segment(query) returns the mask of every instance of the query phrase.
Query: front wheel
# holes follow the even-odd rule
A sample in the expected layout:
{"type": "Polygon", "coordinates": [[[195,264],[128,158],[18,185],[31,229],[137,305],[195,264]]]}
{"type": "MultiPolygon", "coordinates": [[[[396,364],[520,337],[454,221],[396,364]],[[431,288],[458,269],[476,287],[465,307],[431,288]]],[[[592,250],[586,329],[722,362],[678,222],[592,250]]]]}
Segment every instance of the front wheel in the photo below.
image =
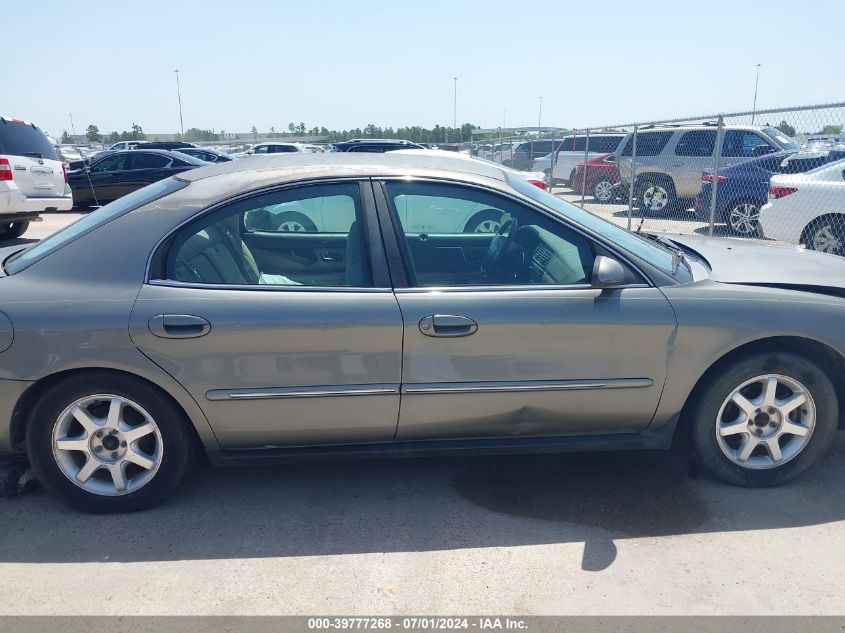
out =
{"type": "Polygon", "coordinates": [[[818,365],[803,357],[792,353],[773,352],[753,355],[719,372],[704,389],[693,414],[694,440],[697,459],[714,476],[726,482],[742,486],[757,487],[777,485],[793,479],[818,461],[833,443],[838,423],[838,403],[835,389],[829,377],[818,365]]]}
{"type": "Polygon", "coordinates": [[[655,213],[662,213],[668,211],[675,202],[675,192],[673,186],[662,180],[643,183],[640,190],[639,203],[641,208],[644,212],[655,213]]]}
{"type": "Polygon", "coordinates": [[[126,376],[98,372],[93,374],[71,377],[49,388],[41,397],[32,414],[26,436],[27,449],[34,473],[47,490],[69,505],[85,511],[99,513],[136,511],[156,505],[165,499],[178,485],[187,471],[193,447],[184,417],[174,404],[151,385],[126,376]]]}
{"type": "Polygon", "coordinates": [[[14,239],[23,235],[26,231],[30,223],[27,221],[21,221],[23,222],[0,223],[0,239],[14,239]]]}

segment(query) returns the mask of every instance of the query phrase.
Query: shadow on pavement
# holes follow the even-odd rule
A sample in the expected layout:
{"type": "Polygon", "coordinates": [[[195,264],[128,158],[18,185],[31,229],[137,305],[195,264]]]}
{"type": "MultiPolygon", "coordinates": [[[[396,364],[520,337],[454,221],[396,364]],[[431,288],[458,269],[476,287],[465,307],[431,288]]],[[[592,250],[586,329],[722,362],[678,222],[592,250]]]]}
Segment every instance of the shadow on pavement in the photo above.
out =
{"type": "Polygon", "coordinates": [[[845,437],[840,436],[828,459],[793,484],[775,489],[739,489],[706,479],[690,479],[686,463],[672,453],[644,452],[432,459],[300,464],[284,466],[216,469],[203,465],[164,506],[134,515],[89,516],[66,508],[42,491],[13,501],[0,498],[0,562],[117,562],[302,556],[442,550],[574,542],[584,542],[583,570],[604,570],[616,560],[615,540],[700,533],[785,528],[821,524],[845,519],[845,437]]]}

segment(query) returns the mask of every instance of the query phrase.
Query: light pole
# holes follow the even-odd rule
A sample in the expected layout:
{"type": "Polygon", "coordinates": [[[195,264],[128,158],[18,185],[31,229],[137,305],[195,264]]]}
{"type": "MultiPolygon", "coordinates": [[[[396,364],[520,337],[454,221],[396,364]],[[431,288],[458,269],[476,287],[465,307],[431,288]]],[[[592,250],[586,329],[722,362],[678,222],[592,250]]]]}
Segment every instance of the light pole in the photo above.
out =
{"type": "Polygon", "coordinates": [[[756,74],[754,96],[753,103],[751,124],[753,125],[755,117],[756,111],[756,107],[757,95],[758,91],[759,77],[761,65],[759,62],[756,66],[757,69],[756,74]]]}
{"type": "Polygon", "coordinates": [[[181,97],[180,85],[179,76],[179,70],[175,68],[174,72],[176,76],[177,90],[177,95],[179,107],[180,124],[180,128],[182,137],[184,137],[184,130],[182,110],[181,97]]]}
{"type": "Polygon", "coordinates": [[[453,129],[457,128],[456,121],[457,123],[456,111],[457,113],[457,85],[458,77],[456,76],[452,78],[454,82],[453,97],[453,129]]]}
{"type": "Polygon", "coordinates": [[[541,96],[539,97],[538,98],[539,102],[538,123],[538,128],[542,127],[541,126],[542,106],[542,101],[543,97],[541,96]]]}

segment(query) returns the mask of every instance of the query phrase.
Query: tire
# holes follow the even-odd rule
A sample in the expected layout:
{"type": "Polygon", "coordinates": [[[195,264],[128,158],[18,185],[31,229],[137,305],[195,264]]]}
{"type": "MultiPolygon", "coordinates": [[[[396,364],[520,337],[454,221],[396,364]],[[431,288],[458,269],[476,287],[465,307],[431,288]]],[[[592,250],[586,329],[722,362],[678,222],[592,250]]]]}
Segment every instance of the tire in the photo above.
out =
{"type": "Polygon", "coordinates": [[[567,187],[572,188],[573,188],[574,183],[576,174],[576,170],[574,168],[570,173],[568,179],[565,183],[567,187]]]}
{"type": "Polygon", "coordinates": [[[613,201],[615,194],[613,188],[614,182],[609,178],[601,178],[592,184],[592,195],[595,201],[600,203],[607,204],[613,201]]]}
{"type": "Polygon", "coordinates": [[[316,232],[317,228],[315,224],[310,218],[303,214],[298,212],[286,212],[279,215],[274,221],[278,223],[275,231],[286,232],[316,232]]]}
{"type": "Polygon", "coordinates": [[[491,209],[485,209],[472,216],[467,222],[464,228],[464,233],[497,233],[501,225],[502,212],[491,209]]]}
{"type": "Polygon", "coordinates": [[[96,372],[68,378],[48,388],[41,396],[30,417],[26,435],[26,445],[33,472],[46,489],[67,505],[87,512],[106,513],[139,511],[159,504],[173,492],[186,474],[194,453],[194,441],[183,413],[155,387],[132,377],[108,372],[96,372]],[[119,402],[120,423],[114,424],[114,402],[119,402]],[[74,405],[88,414],[73,413],[74,405]],[[124,489],[119,489],[119,479],[123,479],[124,489]],[[115,471],[123,472],[123,477],[116,476],[115,471]]]}
{"type": "Polygon", "coordinates": [[[639,178],[638,193],[638,203],[640,208],[643,213],[651,213],[660,214],[670,212],[677,202],[677,198],[673,182],[668,178],[662,176],[656,177],[643,176],[639,178]]]}
{"type": "Polygon", "coordinates": [[[0,224],[0,239],[15,239],[23,235],[29,227],[29,221],[24,221],[22,222],[18,222],[4,223],[0,224]]]}
{"type": "Polygon", "coordinates": [[[845,257],[845,215],[829,215],[815,220],[805,229],[802,241],[809,249],[845,257]]]}
{"type": "Polygon", "coordinates": [[[731,484],[748,487],[764,487],[782,484],[796,477],[820,460],[833,443],[838,425],[838,402],[835,389],[828,375],[816,364],[802,356],[785,352],[771,352],[752,355],[723,368],[704,388],[692,411],[693,438],[696,457],[700,464],[715,477],[731,484]],[[801,393],[805,393],[805,402],[791,408],[783,404],[801,393]],[[772,407],[768,405],[767,393],[774,393],[777,399],[772,407]],[[743,409],[735,403],[734,397],[745,403],[743,409]],[[775,382],[774,391],[768,387],[772,378],[775,382]]]}
{"type": "Polygon", "coordinates": [[[724,220],[730,232],[735,235],[745,237],[754,237],[758,235],[760,230],[759,215],[762,204],[759,200],[742,199],[736,200],[727,205],[724,214],[724,220]]]}

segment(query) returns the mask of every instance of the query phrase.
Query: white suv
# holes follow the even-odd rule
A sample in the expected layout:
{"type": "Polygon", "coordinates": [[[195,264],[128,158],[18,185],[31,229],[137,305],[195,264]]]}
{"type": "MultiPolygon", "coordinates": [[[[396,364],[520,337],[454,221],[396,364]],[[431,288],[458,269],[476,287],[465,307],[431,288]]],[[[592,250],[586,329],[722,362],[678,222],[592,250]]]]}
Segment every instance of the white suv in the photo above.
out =
{"type": "Polygon", "coordinates": [[[39,214],[46,211],[69,210],[73,207],[72,191],[67,181],[67,166],[60,159],[55,149],[43,132],[33,124],[14,118],[0,117],[0,239],[16,238],[23,234],[31,221],[40,221],[39,214]]]}

